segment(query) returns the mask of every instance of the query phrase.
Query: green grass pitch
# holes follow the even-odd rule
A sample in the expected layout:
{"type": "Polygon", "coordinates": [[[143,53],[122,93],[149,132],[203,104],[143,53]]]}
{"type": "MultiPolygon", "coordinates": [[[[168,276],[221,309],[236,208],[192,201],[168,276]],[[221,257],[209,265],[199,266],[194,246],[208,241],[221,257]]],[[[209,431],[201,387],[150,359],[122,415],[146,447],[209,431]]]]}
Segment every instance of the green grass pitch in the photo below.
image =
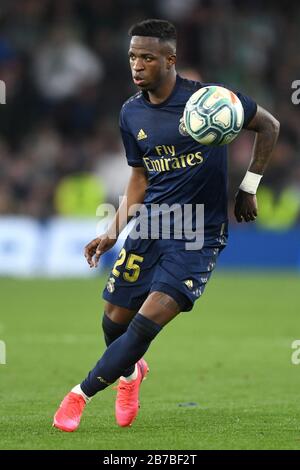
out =
{"type": "Polygon", "coordinates": [[[139,415],[132,428],[118,428],[114,418],[114,391],[111,387],[95,397],[85,411],[79,430],[74,433],[63,433],[51,427],[53,414],[66,392],[82,379],[101,354],[104,347],[101,330],[102,302],[100,295],[105,279],[79,280],[0,280],[0,339],[6,343],[8,364],[0,366],[0,449],[146,449],[150,450],[163,449],[300,449],[300,365],[293,365],[291,343],[300,337],[300,279],[297,275],[285,273],[275,275],[266,273],[246,274],[219,272],[213,276],[202,299],[198,301],[192,312],[183,314],[165,328],[153,343],[146,356],[150,367],[150,373],[141,390],[141,407],[139,415]],[[198,406],[178,406],[193,401],[198,406]]]}

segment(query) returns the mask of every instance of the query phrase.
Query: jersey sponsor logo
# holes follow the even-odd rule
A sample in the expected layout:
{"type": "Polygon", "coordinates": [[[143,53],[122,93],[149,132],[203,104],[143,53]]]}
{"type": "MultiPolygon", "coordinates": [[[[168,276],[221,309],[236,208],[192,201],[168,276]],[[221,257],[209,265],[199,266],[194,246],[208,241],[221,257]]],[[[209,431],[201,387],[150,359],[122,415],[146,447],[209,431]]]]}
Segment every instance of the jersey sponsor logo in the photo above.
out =
{"type": "Polygon", "coordinates": [[[144,164],[148,171],[149,172],[159,172],[172,171],[178,169],[186,168],[197,165],[202,164],[204,160],[202,153],[199,151],[195,153],[184,154],[178,155],[178,154],[174,145],[155,145],[155,151],[159,158],[151,158],[144,156],[143,158],[144,164]]]}
{"type": "Polygon", "coordinates": [[[148,171],[149,172],[159,172],[172,171],[178,169],[187,168],[198,165],[203,163],[204,159],[201,152],[180,155],[177,157],[163,157],[156,159],[151,159],[148,157],[143,157],[144,164],[148,171]]]}
{"type": "Polygon", "coordinates": [[[137,135],[137,140],[139,141],[147,138],[148,137],[144,130],[142,129],[141,128],[137,135]]]}

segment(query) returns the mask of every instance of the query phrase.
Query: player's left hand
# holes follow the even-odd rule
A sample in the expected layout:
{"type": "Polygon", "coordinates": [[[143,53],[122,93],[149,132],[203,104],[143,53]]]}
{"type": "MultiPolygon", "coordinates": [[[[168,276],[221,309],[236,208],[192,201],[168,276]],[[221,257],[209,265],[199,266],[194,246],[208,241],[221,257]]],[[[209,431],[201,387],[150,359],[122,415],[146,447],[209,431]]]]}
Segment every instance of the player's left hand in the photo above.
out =
{"type": "Polygon", "coordinates": [[[241,190],[239,190],[236,195],[235,207],[234,212],[237,222],[240,223],[244,220],[245,222],[254,221],[257,216],[257,201],[256,196],[245,192],[241,190]]]}

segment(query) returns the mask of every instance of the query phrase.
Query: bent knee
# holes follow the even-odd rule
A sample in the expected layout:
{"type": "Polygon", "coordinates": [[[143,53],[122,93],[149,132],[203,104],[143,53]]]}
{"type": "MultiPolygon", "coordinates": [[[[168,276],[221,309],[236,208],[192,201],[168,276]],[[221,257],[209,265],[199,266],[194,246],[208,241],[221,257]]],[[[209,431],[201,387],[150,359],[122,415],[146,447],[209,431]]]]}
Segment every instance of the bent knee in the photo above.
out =
{"type": "Polygon", "coordinates": [[[135,315],[137,313],[135,310],[131,310],[106,302],[104,306],[104,311],[107,317],[112,321],[116,323],[125,324],[129,323],[135,315]]]}

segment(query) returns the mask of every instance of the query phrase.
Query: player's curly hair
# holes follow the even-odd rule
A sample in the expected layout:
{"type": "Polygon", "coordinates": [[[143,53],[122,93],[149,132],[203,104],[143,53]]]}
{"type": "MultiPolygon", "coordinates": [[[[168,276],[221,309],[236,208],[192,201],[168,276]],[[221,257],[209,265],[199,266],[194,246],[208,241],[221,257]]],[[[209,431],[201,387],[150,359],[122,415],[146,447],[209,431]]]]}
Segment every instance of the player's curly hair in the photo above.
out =
{"type": "Polygon", "coordinates": [[[128,32],[129,36],[141,36],[154,37],[158,38],[163,41],[176,41],[177,35],[176,29],[174,25],[168,21],[159,19],[148,19],[135,24],[130,28],[128,32]]]}

